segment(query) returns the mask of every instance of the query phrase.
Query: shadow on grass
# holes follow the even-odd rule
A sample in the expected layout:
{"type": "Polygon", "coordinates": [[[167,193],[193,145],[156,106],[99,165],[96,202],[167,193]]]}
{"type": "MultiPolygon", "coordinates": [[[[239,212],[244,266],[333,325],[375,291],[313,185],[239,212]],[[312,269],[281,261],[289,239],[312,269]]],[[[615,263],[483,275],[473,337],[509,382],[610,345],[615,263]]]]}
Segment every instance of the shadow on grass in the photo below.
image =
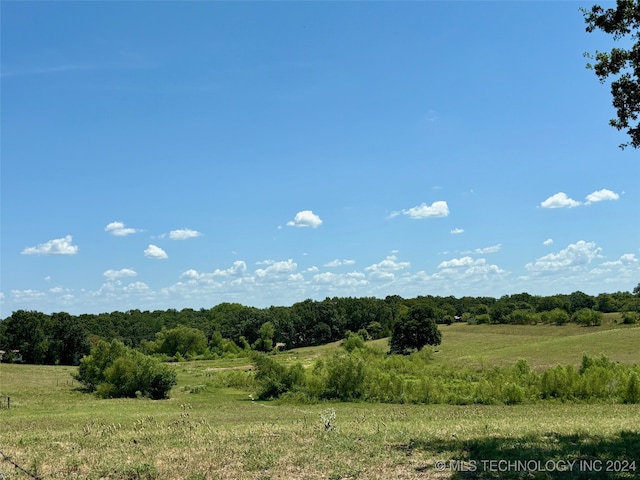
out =
{"type": "Polygon", "coordinates": [[[563,480],[594,479],[621,480],[640,478],[640,431],[621,431],[612,436],[602,437],[586,434],[565,435],[556,433],[518,437],[485,437],[468,441],[464,441],[453,438],[449,440],[437,439],[430,440],[414,439],[407,444],[395,447],[410,452],[414,450],[422,450],[436,457],[439,453],[445,465],[415,468],[419,471],[432,470],[444,470],[452,473],[451,478],[457,480],[486,479],[559,479],[563,480]]]}

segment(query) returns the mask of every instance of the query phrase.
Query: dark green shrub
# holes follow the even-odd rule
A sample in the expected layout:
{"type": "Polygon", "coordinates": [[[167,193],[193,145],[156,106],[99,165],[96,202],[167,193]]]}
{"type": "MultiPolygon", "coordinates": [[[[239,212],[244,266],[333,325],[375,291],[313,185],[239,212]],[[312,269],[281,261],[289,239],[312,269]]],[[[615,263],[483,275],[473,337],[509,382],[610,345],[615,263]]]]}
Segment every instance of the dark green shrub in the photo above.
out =
{"type": "Polygon", "coordinates": [[[624,403],[633,404],[640,403],[640,375],[636,371],[632,371],[629,376],[627,382],[623,400],[624,400],[624,403]]]}
{"type": "Polygon", "coordinates": [[[351,352],[357,348],[361,348],[361,349],[365,347],[365,340],[358,332],[358,334],[348,331],[345,338],[342,343],[343,347],[349,352],[351,352]]]}
{"type": "Polygon", "coordinates": [[[363,394],[363,385],[365,378],[365,364],[363,359],[357,354],[351,354],[349,355],[335,355],[328,360],[327,365],[327,373],[326,388],[323,397],[344,400],[352,400],[362,398],[363,394]]]}
{"type": "Polygon", "coordinates": [[[640,314],[637,312],[631,312],[627,311],[622,313],[622,323],[625,324],[637,324],[640,318],[640,314]]]}
{"type": "Polygon", "coordinates": [[[583,308],[573,313],[572,319],[577,323],[586,326],[597,326],[601,325],[602,321],[602,313],[588,308],[583,308]]]}
{"type": "Polygon", "coordinates": [[[506,405],[511,405],[523,403],[525,398],[524,391],[521,387],[517,385],[510,382],[506,382],[503,386],[502,391],[502,399],[506,405]]]}
{"type": "Polygon", "coordinates": [[[101,341],[95,346],[90,355],[82,359],[75,379],[82,383],[88,391],[95,391],[100,396],[105,398],[114,397],[135,397],[140,395],[154,399],[167,398],[170,390],[177,382],[176,372],[172,368],[156,359],[126,347],[120,341],[114,340],[109,343],[101,341]]]}
{"type": "Polygon", "coordinates": [[[263,400],[276,398],[286,392],[299,389],[305,384],[305,372],[302,364],[297,363],[288,368],[278,363],[271,357],[265,354],[256,352],[251,352],[250,357],[255,369],[255,379],[258,384],[258,389],[257,394],[259,399],[263,400]]]}

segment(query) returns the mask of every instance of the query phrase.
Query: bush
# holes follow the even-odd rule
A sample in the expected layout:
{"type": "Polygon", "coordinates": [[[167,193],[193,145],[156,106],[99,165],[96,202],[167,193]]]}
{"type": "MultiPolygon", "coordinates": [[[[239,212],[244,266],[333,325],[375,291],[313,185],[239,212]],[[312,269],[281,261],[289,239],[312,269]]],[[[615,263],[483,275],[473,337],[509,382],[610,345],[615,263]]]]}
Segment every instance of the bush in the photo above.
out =
{"type": "Polygon", "coordinates": [[[175,371],[158,360],[126,347],[120,341],[113,340],[109,343],[101,340],[93,349],[90,355],[82,359],[77,374],[73,377],[83,384],[88,391],[94,391],[103,398],[122,397],[136,397],[140,395],[154,399],[168,398],[169,391],[177,382],[175,371]]]}
{"type": "Polygon", "coordinates": [[[349,352],[351,352],[357,348],[365,348],[365,340],[360,333],[354,334],[353,332],[347,331],[345,338],[342,343],[343,347],[349,352]]]}
{"type": "Polygon", "coordinates": [[[640,318],[640,314],[637,312],[631,312],[627,311],[622,313],[622,323],[625,324],[636,324],[640,318]]]}
{"type": "Polygon", "coordinates": [[[363,359],[359,355],[353,354],[348,355],[335,355],[328,360],[327,365],[327,380],[326,389],[323,396],[326,398],[339,399],[344,401],[362,398],[363,394],[363,386],[365,378],[365,364],[363,359]]]}
{"type": "Polygon", "coordinates": [[[597,326],[601,325],[602,321],[602,313],[588,308],[582,308],[574,313],[572,319],[577,323],[586,326],[597,326]]]}
{"type": "Polygon", "coordinates": [[[305,381],[305,375],[304,368],[299,362],[288,368],[280,364],[266,354],[251,351],[250,358],[255,368],[255,379],[258,384],[258,398],[262,400],[276,398],[286,392],[296,390],[302,387],[305,381]]]}
{"type": "Polygon", "coordinates": [[[640,376],[636,371],[632,371],[629,375],[624,396],[624,403],[633,404],[640,403],[640,376]]]}
{"type": "Polygon", "coordinates": [[[511,405],[523,403],[525,398],[524,391],[521,387],[510,382],[504,384],[502,391],[502,399],[506,405],[511,405]]]}

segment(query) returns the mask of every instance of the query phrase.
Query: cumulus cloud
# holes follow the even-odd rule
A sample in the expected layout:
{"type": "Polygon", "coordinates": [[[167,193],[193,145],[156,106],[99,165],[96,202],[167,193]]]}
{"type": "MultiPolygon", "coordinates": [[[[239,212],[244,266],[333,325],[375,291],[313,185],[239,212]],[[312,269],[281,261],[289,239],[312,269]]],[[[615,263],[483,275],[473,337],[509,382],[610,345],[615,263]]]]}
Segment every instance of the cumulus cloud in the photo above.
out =
{"type": "Polygon", "coordinates": [[[314,275],[312,279],[313,282],[319,284],[331,285],[335,287],[352,287],[364,285],[368,283],[363,273],[359,272],[354,272],[342,274],[338,274],[330,272],[325,272],[314,275]]]}
{"type": "Polygon", "coordinates": [[[628,253],[630,254],[624,254],[617,260],[604,262],[600,265],[609,267],[610,266],[627,266],[636,265],[638,262],[638,260],[634,254],[628,253]]]}
{"type": "Polygon", "coordinates": [[[201,276],[200,275],[197,271],[193,269],[189,269],[181,274],[180,277],[183,278],[193,279],[197,279],[201,276]]]}
{"type": "Polygon", "coordinates": [[[595,191],[586,196],[586,201],[583,203],[570,198],[563,192],[560,192],[548,198],[540,204],[544,208],[561,208],[568,207],[570,208],[582,205],[590,205],[597,202],[609,200],[615,200],[619,199],[619,194],[607,189],[600,189],[602,190],[595,191]]]}
{"type": "Polygon", "coordinates": [[[433,280],[439,280],[456,283],[461,281],[475,283],[490,281],[491,279],[500,278],[508,274],[508,272],[495,265],[487,263],[484,258],[474,259],[468,256],[457,258],[441,262],[437,267],[439,271],[432,276],[433,280]]]}
{"type": "Polygon", "coordinates": [[[425,203],[408,209],[392,212],[388,218],[392,218],[402,214],[406,215],[414,219],[419,219],[435,217],[444,217],[448,216],[450,212],[446,201],[435,201],[432,205],[428,205],[425,203]]]}
{"type": "Polygon", "coordinates": [[[306,210],[298,212],[295,216],[294,220],[287,222],[286,226],[303,227],[309,227],[316,228],[323,223],[319,216],[315,214],[310,210],[306,210]]]}
{"type": "Polygon", "coordinates": [[[195,230],[187,229],[179,229],[177,230],[172,230],[169,234],[169,238],[173,240],[183,240],[198,237],[202,235],[201,233],[195,230]]]}
{"type": "Polygon", "coordinates": [[[241,260],[237,260],[239,261],[234,261],[233,265],[229,268],[224,270],[217,269],[213,272],[213,276],[228,277],[235,277],[243,275],[246,273],[247,269],[246,263],[241,260]]]}
{"type": "Polygon", "coordinates": [[[336,259],[324,265],[326,267],[338,267],[344,265],[352,265],[356,263],[355,260],[350,260],[346,259],[342,260],[338,259],[336,259]]]}
{"type": "Polygon", "coordinates": [[[365,268],[365,271],[372,272],[387,272],[396,271],[408,268],[411,266],[410,262],[400,262],[395,255],[390,255],[380,262],[376,264],[371,265],[365,268]]]}
{"type": "Polygon", "coordinates": [[[149,258],[158,259],[166,259],[169,257],[168,256],[164,250],[156,245],[150,244],[144,251],[144,255],[149,258]]]}
{"type": "Polygon", "coordinates": [[[391,282],[395,280],[395,274],[391,272],[387,271],[382,271],[376,270],[378,271],[372,271],[369,276],[369,280],[373,282],[380,283],[386,283],[391,282]]]}
{"type": "Polygon", "coordinates": [[[455,228],[450,231],[451,234],[455,235],[464,233],[464,229],[459,228],[455,228]]]}
{"type": "Polygon", "coordinates": [[[107,225],[104,230],[116,236],[126,236],[138,232],[139,230],[132,228],[127,228],[124,223],[115,221],[117,222],[112,222],[107,225]]]}
{"type": "Polygon", "coordinates": [[[541,203],[542,208],[562,208],[567,207],[572,208],[581,205],[581,202],[574,200],[569,197],[563,192],[559,192],[551,196],[542,202],[541,203]]]}
{"type": "Polygon", "coordinates": [[[11,296],[12,300],[17,301],[31,301],[40,299],[46,296],[44,292],[32,289],[27,289],[23,290],[11,290],[11,296]]]}
{"type": "MultiPolygon", "coordinates": [[[[474,261],[472,257],[466,256],[464,257],[451,259],[451,260],[441,262],[438,266],[437,269],[450,268],[456,268],[468,266],[473,265],[476,261],[474,261]]],[[[479,259],[479,261],[484,259],[479,259]]]]}
{"type": "Polygon", "coordinates": [[[601,189],[603,190],[596,191],[586,196],[586,204],[588,205],[592,203],[608,200],[615,200],[619,199],[619,194],[607,189],[601,189]]]}
{"type": "Polygon", "coordinates": [[[544,246],[549,246],[553,244],[553,239],[549,238],[550,239],[545,240],[543,243],[544,246]]]}
{"type": "Polygon", "coordinates": [[[539,258],[532,262],[526,264],[525,268],[530,271],[536,273],[548,273],[574,269],[587,266],[591,261],[600,256],[601,248],[596,246],[595,242],[586,242],[581,240],[573,244],[571,244],[566,248],[556,253],[552,253],[539,258]]]}
{"type": "Polygon", "coordinates": [[[40,244],[34,247],[27,247],[20,253],[27,255],[75,255],[78,251],[78,246],[72,245],[72,235],[68,235],[63,238],[58,239],[54,239],[42,244],[40,244]]]}
{"type": "Polygon", "coordinates": [[[502,245],[501,244],[497,244],[492,246],[481,248],[477,248],[471,251],[466,251],[461,253],[468,254],[470,253],[475,254],[480,254],[495,253],[501,250],[502,245]]]}
{"type": "Polygon", "coordinates": [[[297,268],[297,264],[291,259],[284,261],[273,261],[265,269],[257,269],[255,272],[256,279],[264,281],[270,281],[292,274],[297,268]]]}
{"type": "Polygon", "coordinates": [[[131,283],[123,288],[124,293],[135,293],[133,294],[147,293],[151,291],[150,287],[146,284],[143,282],[137,281],[139,282],[135,282],[131,283]]]}
{"type": "Polygon", "coordinates": [[[114,280],[119,278],[128,277],[133,277],[137,276],[137,272],[131,269],[123,268],[124,269],[116,270],[110,269],[104,272],[103,273],[104,277],[110,280],[114,280]]]}

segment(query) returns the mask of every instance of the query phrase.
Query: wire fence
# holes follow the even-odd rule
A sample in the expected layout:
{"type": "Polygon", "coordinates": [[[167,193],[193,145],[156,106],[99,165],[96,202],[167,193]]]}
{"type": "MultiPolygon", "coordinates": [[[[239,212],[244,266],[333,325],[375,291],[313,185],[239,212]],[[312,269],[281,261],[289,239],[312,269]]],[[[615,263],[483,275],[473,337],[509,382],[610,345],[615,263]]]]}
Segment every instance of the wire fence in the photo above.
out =
{"type": "MultiPolygon", "coordinates": [[[[1,449],[0,451],[0,456],[2,456],[2,460],[11,464],[18,470],[22,472],[32,478],[38,480],[44,480],[43,478],[27,470],[17,463],[9,456],[5,454],[1,449]]],[[[0,471],[0,480],[4,480],[4,474],[0,471]]]]}

